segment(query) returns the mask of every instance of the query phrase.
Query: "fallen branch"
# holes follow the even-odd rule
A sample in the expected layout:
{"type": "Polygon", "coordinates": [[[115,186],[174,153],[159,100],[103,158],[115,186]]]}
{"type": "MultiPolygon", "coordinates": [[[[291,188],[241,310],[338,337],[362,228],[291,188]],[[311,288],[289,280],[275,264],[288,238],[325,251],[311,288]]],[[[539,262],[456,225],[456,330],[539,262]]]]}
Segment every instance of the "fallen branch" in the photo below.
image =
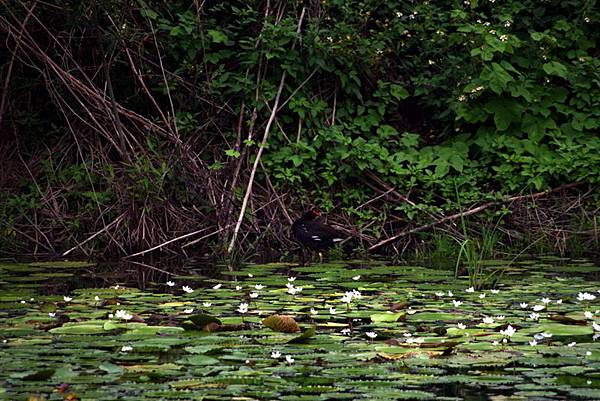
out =
{"type": "MultiPolygon", "coordinates": [[[[189,237],[200,233],[207,230],[207,228],[206,228],[189,233],[180,236],[167,241],[145,250],[132,254],[123,257],[123,259],[131,258],[131,257],[143,255],[152,251],[163,247],[169,244],[189,237]]],[[[222,229],[218,231],[211,234],[210,235],[216,234],[222,230],[222,229]]]]}
{"type": "Polygon", "coordinates": [[[62,256],[66,256],[74,250],[81,247],[82,246],[102,233],[106,231],[112,226],[119,223],[125,216],[125,213],[123,213],[112,222],[97,232],[80,243],[78,243],[73,247],[63,253],[62,256]]]}
{"type": "Polygon", "coordinates": [[[532,194],[514,196],[498,201],[489,202],[474,208],[449,216],[437,220],[431,223],[407,230],[401,232],[368,248],[369,252],[373,251],[398,239],[407,235],[423,231],[438,225],[463,217],[475,214],[496,205],[512,202],[524,199],[535,199],[549,194],[581,185],[583,183],[577,182],[579,183],[572,183],[560,186],[559,187],[532,194]]]}

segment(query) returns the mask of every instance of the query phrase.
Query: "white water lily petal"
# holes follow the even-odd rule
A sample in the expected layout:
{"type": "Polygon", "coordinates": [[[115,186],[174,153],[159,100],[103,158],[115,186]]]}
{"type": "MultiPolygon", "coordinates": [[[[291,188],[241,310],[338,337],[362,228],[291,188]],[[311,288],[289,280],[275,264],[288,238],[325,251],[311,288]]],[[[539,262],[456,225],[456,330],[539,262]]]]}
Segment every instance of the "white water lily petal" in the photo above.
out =
{"type": "Polygon", "coordinates": [[[500,334],[505,335],[503,336],[511,337],[516,333],[516,329],[510,325],[509,324],[506,328],[506,329],[500,331],[500,334]]]}
{"type": "Polygon", "coordinates": [[[248,312],[248,304],[243,302],[238,306],[237,310],[238,312],[243,314],[247,312],[248,312]]]}

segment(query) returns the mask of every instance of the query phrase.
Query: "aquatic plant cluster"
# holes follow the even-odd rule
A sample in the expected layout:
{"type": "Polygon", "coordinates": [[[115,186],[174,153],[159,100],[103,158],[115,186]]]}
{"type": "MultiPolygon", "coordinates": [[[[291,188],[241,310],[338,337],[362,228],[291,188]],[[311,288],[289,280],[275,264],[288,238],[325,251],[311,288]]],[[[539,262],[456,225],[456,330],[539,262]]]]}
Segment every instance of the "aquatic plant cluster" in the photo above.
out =
{"type": "Polygon", "coordinates": [[[508,264],[488,262],[490,268],[504,269],[504,281],[498,288],[475,290],[466,279],[454,280],[451,272],[414,266],[396,266],[375,262],[337,262],[305,267],[282,264],[251,265],[222,277],[172,276],[144,291],[120,284],[105,288],[80,288],[82,268],[92,272],[94,267],[86,263],[55,262],[0,265],[3,280],[0,284],[0,399],[86,399],[220,399],[238,397],[259,400],[465,400],[487,400],[496,395],[510,396],[512,400],[589,400],[600,399],[600,285],[597,279],[598,267],[589,262],[546,259],[508,264]],[[50,289],[54,287],[69,293],[55,294],[50,289]]]}

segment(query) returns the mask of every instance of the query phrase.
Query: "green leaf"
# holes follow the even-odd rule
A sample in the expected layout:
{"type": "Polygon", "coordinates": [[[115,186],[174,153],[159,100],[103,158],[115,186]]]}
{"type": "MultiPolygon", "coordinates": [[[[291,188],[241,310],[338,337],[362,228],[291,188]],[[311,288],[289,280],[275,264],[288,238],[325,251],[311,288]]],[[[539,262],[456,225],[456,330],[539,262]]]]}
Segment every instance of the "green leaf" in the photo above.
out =
{"type": "Polygon", "coordinates": [[[229,150],[225,150],[225,154],[230,157],[236,158],[236,159],[240,157],[240,152],[236,150],[232,149],[227,149],[229,150]]]}
{"type": "Polygon", "coordinates": [[[546,62],[543,66],[544,71],[549,75],[555,75],[564,78],[566,78],[568,71],[566,67],[562,64],[558,62],[554,61],[551,62],[547,63],[546,62]]]}
{"type": "Polygon", "coordinates": [[[378,313],[370,315],[370,318],[373,323],[390,322],[396,322],[405,318],[406,314],[398,312],[400,313],[386,312],[388,313],[378,313]]]}
{"type": "Polygon", "coordinates": [[[410,95],[408,91],[403,87],[399,85],[395,84],[391,84],[390,89],[390,94],[399,101],[408,98],[410,95]]]}
{"type": "Polygon", "coordinates": [[[300,335],[289,340],[288,343],[303,343],[315,335],[316,331],[316,326],[312,326],[307,329],[300,335]]]}
{"type": "Polygon", "coordinates": [[[211,315],[205,314],[197,314],[189,317],[189,320],[197,327],[202,330],[209,324],[211,323],[215,323],[219,325],[223,324],[222,323],[221,320],[211,315]]]}
{"type": "Polygon", "coordinates": [[[290,158],[294,166],[295,167],[296,167],[300,166],[303,162],[303,160],[301,156],[299,155],[292,155],[290,158]]]}
{"type": "Polygon", "coordinates": [[[496,97],[488,102],[484,107],[487,112],[493,114],[494,118],[494,122],[498,130],[503,131],[507,129],[511,123],[520,121],[523,108],[516,99],[508,99],[496,97]]]}
{"type": "Polygon", "coordinates": [[[211,40],[215,43],[226,43],[228,40],[228,38],[223,32],[215,30],[210,30],[206,33],[213,39],[211,40]]]}

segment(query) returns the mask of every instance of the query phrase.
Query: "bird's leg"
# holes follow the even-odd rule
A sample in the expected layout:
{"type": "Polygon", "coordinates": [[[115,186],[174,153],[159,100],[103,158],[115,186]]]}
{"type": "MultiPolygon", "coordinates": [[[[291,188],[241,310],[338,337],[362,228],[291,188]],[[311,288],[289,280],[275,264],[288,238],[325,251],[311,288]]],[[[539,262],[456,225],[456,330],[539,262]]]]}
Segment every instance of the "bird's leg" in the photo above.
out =
{"type": "Polygon", "coordinates": [[[301,255],[300,266],[304,266],[306,263],[306,250],[303,248],[301,248],[301,255]]]}

